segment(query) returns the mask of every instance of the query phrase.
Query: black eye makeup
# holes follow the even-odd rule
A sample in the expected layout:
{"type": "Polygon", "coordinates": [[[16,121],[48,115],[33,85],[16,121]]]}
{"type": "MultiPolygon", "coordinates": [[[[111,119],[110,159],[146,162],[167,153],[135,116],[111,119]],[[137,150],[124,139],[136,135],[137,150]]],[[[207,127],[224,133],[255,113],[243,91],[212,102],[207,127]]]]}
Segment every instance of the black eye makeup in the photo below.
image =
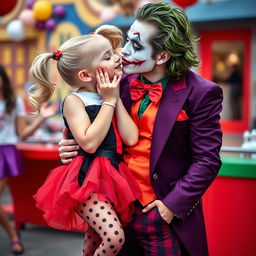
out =
{"type": "Polygon", "coordinates": [[[131,40],[133,48],[137,51],[142,50],[145,48],[139,43],[135,40],[131,40]]]}
{"type": "Polygon", "coordinates": [[[133,47],[135,51],[139,51],[144,49],[144,45],[143,47],[139,40],[135,37],[136,38],[129,38],[127,34],[127,37],[126,42],[131,42],[132,46],[133,47]]]}

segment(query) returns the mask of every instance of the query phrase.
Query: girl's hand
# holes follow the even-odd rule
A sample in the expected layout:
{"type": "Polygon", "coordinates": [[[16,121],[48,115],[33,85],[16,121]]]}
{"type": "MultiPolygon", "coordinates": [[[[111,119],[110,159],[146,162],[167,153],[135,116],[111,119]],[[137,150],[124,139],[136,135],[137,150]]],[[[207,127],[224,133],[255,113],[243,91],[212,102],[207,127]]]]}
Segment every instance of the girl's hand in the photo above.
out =
{"type": "Polygon", "coordinates": [[[97,90],[98,92],[102,97],[104,101],[106,101],[116,104],[117,100],[119,96],[119,86],[121,78],[121,75],[117,76],[115,73],[113,80],[111,81],[109,80],[109,76],[106,68],[98,68],[96,71],[97,86],[97,90]]]}
{"type": "Polygon", "coordinates": [[[42,118],[46,119],[54,115],[55,114],[56,114],[58,108],[58,104],[57,103],[51,104],[53,105],[48,106],[48,103],[44,103],[41,108],[40,110],[40,114],[42,118]]]}

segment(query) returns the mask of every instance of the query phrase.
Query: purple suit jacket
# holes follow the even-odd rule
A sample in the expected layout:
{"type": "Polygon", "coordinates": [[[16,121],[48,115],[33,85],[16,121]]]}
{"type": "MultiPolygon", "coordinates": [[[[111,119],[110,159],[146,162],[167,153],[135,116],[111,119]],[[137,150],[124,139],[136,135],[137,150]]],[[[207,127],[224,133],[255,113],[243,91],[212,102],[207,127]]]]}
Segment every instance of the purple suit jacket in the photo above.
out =
{"type": "MultiPolygon", "coordinates": [[[[152,185],[158,197],[166,206],[174,211],[179,218],[174,218],[171,224],[180,240],[190,255],[195,256],[203,256],[208,255],[208,251],[204,220],[201,200],[202,196],[217,175],[221,165],[221,161],[219,156],[219,152],[222,142],[222,134],[219,122],[220,117],[219,114],[222,109],[222,89],[214,83],[206,80],[189,70],[185,77],[178,82],[168,84],[165,90],[157,113],[153,131],[152,143],[150,161],[150,175],[152,185]],[[185,110],[189,118],[188,120],[180,121],[175,121],[181,109],[185,110]]],[[[121,97],[126,108],[129,112],[132,103],[129,91],[129,84],[131,80],[138,77],[138,75],[124,75],[121,85],[121,97]]]]}

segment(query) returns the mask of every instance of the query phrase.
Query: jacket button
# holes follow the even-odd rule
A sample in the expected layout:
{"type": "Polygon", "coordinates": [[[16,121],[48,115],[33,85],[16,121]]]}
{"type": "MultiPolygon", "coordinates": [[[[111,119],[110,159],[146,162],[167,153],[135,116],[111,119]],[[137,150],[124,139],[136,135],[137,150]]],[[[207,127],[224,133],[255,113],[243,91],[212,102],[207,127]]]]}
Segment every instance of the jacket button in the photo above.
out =
{"type": "Polygon", "coordinates": [[[154,180],[158,179],[159,175],[156,173],[153,174],[153,178],[154,180]]]}

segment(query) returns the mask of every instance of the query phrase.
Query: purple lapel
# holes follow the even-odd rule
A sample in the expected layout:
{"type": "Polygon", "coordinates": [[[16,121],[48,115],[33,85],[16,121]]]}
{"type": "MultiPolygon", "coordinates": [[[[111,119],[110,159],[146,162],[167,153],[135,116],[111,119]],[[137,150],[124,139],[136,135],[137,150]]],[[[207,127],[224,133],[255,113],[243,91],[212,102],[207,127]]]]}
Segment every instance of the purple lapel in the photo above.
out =
{"type": "Polygon", "coordinates": [[[124,74],[122,77],[121,83],[120,86],[120,95],[123,102],[124,106],[128,112],[129,113],[131,108],[132,102],[130,94],[129,86],[132,79],[138,79],[139,75],[137,74],[128,75],[124,74]]]}
{"type": "Polygon", "coordinates": [[[174,83],[169,83],[166,88],[162,97],[161,101],[156,117],[153,130],[151,151],[150,162],[150,171],[152,172],[154,169],[162,151],[169,136],[173,127],[179,112],[184,104],[185,101],[189,93],[191,88],[186,85],[185,77],[178,82],[174,83]]]}
{"type": "MultiPolygon", "coordinates": [[[[162,97],[160,105],[157,113],[156,118],[154,125],[152,143],[151,149],[150,164],[150,171],[153,171],[171,131],[175,122],[179,112],[184,104],[185,101],[192,87],[184,86],[185,80],[184,78],[178,82],[174,83],[169,83],[166,88],[162,97]]],[[[132,101],[130,95],[129,86],[131,79],[137,79],[139,75],[135,74],[133,75],[124,75],[121,82],[120,94],[124,105],[127,111],[130,112],[132,101]]]]}

